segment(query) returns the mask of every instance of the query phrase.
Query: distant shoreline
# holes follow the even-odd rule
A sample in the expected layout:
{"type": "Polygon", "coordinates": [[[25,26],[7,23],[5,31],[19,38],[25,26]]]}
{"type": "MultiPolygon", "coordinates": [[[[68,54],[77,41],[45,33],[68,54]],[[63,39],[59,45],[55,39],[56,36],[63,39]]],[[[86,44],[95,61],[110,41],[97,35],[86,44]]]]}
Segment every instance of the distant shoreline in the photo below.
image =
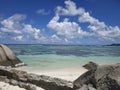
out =
{"type": "Polygon", "coordinates": [[[3,44],[6,45],[35,45],[48,46],[120,46],[120,44],[112,44],[100,45],[99,44],[93,45],[86,45],[74,44],[3,44]]]}

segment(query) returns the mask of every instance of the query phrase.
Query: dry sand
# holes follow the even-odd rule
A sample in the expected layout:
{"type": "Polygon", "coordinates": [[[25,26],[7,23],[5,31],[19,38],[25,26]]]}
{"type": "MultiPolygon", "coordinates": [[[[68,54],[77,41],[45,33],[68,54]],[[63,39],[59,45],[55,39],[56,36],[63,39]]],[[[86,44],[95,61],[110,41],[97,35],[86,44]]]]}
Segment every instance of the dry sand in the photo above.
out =
{"type": "Polygon", "coordinates": [[[73,68],[68,68],[60,69],[56,69],[42,70],[31,70],[27,68],[21,67],[16,69],[21,70],[23,70],[29,72],[27,73],[32,73],[40,75],[45,75],[49,76],[63,79],[71,81],[73,81],[79,77],[81,75],[87,71],[85,68],[81,67],[77,68],[79,67],[73,68]]]}
{"type": "Polygon", "coordinates": [[[24,90],[26,89],[21,88],[17,86],[13,86],[7,83],[1,82],[0,83],[0,90],[24,90]]]}
{"type": "MultiPolygon", "coordinates": [[[[26,89],[18,87],[19,86],[14,86],[4,82],[0,82],[0,90],[26,90],[26,89]]],[[[36,89],[39,90],[45,90],[41,88],[36,86],[36,89]]]]}

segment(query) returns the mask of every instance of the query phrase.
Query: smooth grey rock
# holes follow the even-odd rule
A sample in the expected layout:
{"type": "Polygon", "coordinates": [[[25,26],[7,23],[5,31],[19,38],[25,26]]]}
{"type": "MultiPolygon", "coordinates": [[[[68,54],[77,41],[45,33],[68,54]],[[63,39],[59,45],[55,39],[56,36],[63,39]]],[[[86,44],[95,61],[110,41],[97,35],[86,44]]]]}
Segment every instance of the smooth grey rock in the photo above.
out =
{"type": "Polygon", "coordinates": [[[75,89],[77,89],[83,87],[83,85],[87,85],[90,84],[94,86],[92,87],[96,87],[96,81],[94,75],[95,77],[94,72],[95,74],[95,69],[88,71],[82,75],[77,79],[73,82],[74,88],[75,89]]]}
{"type": "Polygon", "coordinates": [[[95,90],[93,89],[100,90],[120,90],[120,64],[116,64],[112,65],[103,65],[99,66],[95,69],[93,68],[79,77],[79,78],[75,80],[73,84],[74,84],[74,89],[79,89],[83,87],[83,85],[87,85],[89,88],[89,90],[91,89],[89,85],[92,85],[92,89],[95,90]]]}
{"type": "Polygon", "coordinates": [[[0,76],[5,76],[11,78],[12,78],[12,72],[9,71],[11,70],[4,68],[0,68],[0,76]]]}
{"type": "Polygon", "coordinates": [[[116,64],[114,65],[106,65],[99,67],[98,68],[95,73],[95,78],[97,83],[96,84],[96,85],[98,89],[99,90],[120,90],[120,64],[116,64]]]}
{"type": "Polygon", "coordinates": [[[19,82],[18,86],[22,88],[25,88],[27,90],[36,90],[36,87],[32,84],[21,82],[19,82]]]}
{"type": "Polygon", "coordinates": [[[22,64],[19,64],[23,62],[19,60],[12,51],[12,50],[5,45],[1,44],[0,45],[0,65],[6,66],[10,66],[15,67],[17,63],[17,66],[20,65],[22,64]]]}
{"type": "Polygon", "coordinates": [[[16,80],[22,81],[23,82],[27,82],[27,78],[26,78],[28,74],[27,73],[27,72],[19,70],[13,69],[10,70],[10,71],[12,74],[12,78],[16,80]]]}
{"type": "Polygon", "coordinates": [[[98,66],[99,65],[93,62],[89,62],[89,63],[84,65],[83,67],[87,69],[87,70],[96,69],[98,66]]]}
{"type": "Polygon", "coordinates": [[[88,86],[88,89],[91,90],[98,90],[90,86],[88,86]]]}
{"type": "Polygon", "coordinates": [[[25,89],[30,90],[36,90],[36,87],[34,85],[28,84],[27,88],[25,89]]]}
{"type": "Polygon", "coordinates": [[[0,81],[5,81],[6,77],[7,76],[0,76],[0,81]]]}
{"type": "Polygon", "coordinates": [[[26,86],[27,82],[26,84],[23,82],[19,82],[18,86],[22,88],[25,88],[26,90],[26,86]]]}
{"type": "Polygon", "coordinates": [[[69,81],[56,78],[54,78],[47,76],[42,75],[38,76],[40,75],[31,74],[28,78],[28,81],[33,84],[43,88],[46,90],[72,90],[73,86],[72,82],[69,81]]]}
{"type": "Polygon", "coordinates": [[[25,88],[29,90],[28,88],[34,88],[33,86],[31,87],[29,85],[30,84],[38,86],[44,88],[46,90],[73,90],[73,86],[72,82],[65,80],[64,80],[57,78],[53,78],[48,76],[40,75],[33,74],[29,74],[26,72],[18,70],[12,69],[6,69],[0,68],[0,74],[1,76],[5,76],[11,80],[13,81],[8,82],[13,85],[17,85],[17,82],[16,81],[20,82],[18,83],[18,87],[19,86],[23,88],[25,88]],[[28,85],[26,85],[27,82],[28,85]]]}
{"type": "Polygon", "coordinates": [[[75,90],[97,90],[91,86],[88,85],[84,85],[80,88],[75,90]]]}
{"type": "Polygon", "coordinates": [[[89,89],[87,85],[84,85],[80,88],[75,90],[89,90],[89,89]]]}
{"type": "Polygon", "coordinates": [[[18,81],[14,80],[15,79],[10,79],[10,82],[9,83],[15,86],[19,85],[18,84],[18,81]]]}

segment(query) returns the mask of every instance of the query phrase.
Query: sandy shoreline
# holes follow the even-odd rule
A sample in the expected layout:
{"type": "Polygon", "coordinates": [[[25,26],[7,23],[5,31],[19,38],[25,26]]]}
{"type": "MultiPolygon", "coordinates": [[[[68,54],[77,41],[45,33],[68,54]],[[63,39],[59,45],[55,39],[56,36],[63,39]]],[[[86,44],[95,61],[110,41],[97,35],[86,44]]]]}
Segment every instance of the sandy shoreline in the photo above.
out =
{"type": "MultiPolygon", "coordinates": [[[[18,86],[14,86],[4,82],[0,82],[0,90],[27,90],[23,88],[21,88],[18,86]]],[[[41,88],[36,86],[36,90],[45,90],[41,88]]]]}
{"type": "MultiPolygon", "coordinates": [[[[57,69],[52,69],[46,70],[48,69],[44,70],[33,70],[27,67],[27,66],[25,67],[20,67],[15,69],[19,70],[26,71],[29,73],[31,73],[41,75],[45,75],[58,78],[64,79],[69,81],[73,81],[79,77],[81,75],[87,71],[87,70],[82,67],[80,68],[71,68],[57,69]]],[[[17,86],[13,86],[3,82],[0,82],[0,90],[26,90],[22,88],[21,88],[17,86]]],[[[37,87],[36,86],[37,90],[44,90],[44,89],[37,87]]]]}
{"type": "Polygon", "coordinates": [[[1,82],[0,83],[0,90],[24,90],[26,89],[21,88],[17,86],[13,86],[7,83],[1,82]]]}
{"type": "Polygon", "coordinates": [[[32,73],[40,75],[45,75],[49,76],[63,79],[71,81],[73,81],[79,77],[81,75],[87,71],[85,68],[81,67],[77,68],[79,67],[71,68],[57,69],[51,69],[47,70],[49,69],[43,70],[31,70],[28,68],[21,67],[16,69],[26,71],[29,73],[32,73]]]}

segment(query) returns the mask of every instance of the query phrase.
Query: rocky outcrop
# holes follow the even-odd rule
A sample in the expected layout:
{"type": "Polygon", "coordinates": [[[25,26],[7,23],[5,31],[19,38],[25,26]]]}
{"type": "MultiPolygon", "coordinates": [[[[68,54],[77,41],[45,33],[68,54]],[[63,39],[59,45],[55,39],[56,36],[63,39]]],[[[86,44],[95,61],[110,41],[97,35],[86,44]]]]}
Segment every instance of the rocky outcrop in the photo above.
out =
{"type": "Polygon", "coordinates": [[[12,69],[0,68],[0,76],[2,76],[0,79],[3,81],[10,83],[10,84],[19,86],[28,90],[35,90],[34,84],[35,85],[43,88],[46,90],[74,90],[72,89],[73,87],[73,86],[72,82],[64,80],[57,78],[53,78],[48,76],[42,75],[29,74],[26,72],[18,70],[12,69]],[[34,89],[30,89],[30,88],[34,88],[34,89]]]}
{"type": "Polygon", "coordinates": [[[46,90],[120,90],[120,64],[116,64],[112,65],[100,65],[95,68],[92,68],[88,71],[82,75],[77,79],[73,82],[68,81],[57,78],[55,78],[48,76],[43,75],[29,74],[27,72],[13,69],[9,69],[4,67],[0,67],[0,81],[3,81],[7,83],[24,88],[27,90],[36,90],[36,86],[40,87],[46,90]]]}
{"type": "Polygon", "coordinates": [[[99,65],[93,62],[89,62],[89,63],[84,65],[83,67],[87,69],[87,70],[96,69],[98,66],[99,65]]]}
{"type": "Polygon", "coordinates": [[[120,64],[116,64],[114,65],[106,65],[98,66],[95,70],[94,68],[90,70],[82,75],[77,79],[74,81],[74,90],[81,90],[81,88],[84,88],[84,90],[94,90],[92,89],[88,89],[89,85],[90,86],[95,89],[98,90],[120,90],[120,64]]]}
{"type": "Polygon", "coordinates": [[[13,79],[9,79],[5,76],[0,76],[0,81],[3,82],[8,83],[14,86],[18,86],[22,88],[25,88],[27,90],[36,90],[36,86],[32,84],[19,81],[13,79]]]}
{"type": "Polygon", "coordinates": [[[2,44],[0,44],[0,65],[7,66],[12,66],[12,67],[24,65],[24,63],[18,59],[12,51],[11,49],[6,46],[2,44]]]}
{"type": "MultiPolygon", "coordinates": [[[[87,72],[82,75],[77,79],[75,80],[73,84],[74,84],[74,90],[81,88],[85,85],[89,85],[87,86],[91,85],[95,87],[96,87],[96,80],[94,79],[94,75],[95,69],[93,70],[91,70],[87,72]]],[[[87,90],[89,89],[84,89],[87,90]]]]}
{"type": "Polygon", "coordinates": [[[117,65],[107,65],[109,66],[105,65],[100,67],[99,66],[96,72],[95,73],[95,78],[97,82],[96,86],[98,90],[120,90],[120,64],[115,64],[117,65]]]}

